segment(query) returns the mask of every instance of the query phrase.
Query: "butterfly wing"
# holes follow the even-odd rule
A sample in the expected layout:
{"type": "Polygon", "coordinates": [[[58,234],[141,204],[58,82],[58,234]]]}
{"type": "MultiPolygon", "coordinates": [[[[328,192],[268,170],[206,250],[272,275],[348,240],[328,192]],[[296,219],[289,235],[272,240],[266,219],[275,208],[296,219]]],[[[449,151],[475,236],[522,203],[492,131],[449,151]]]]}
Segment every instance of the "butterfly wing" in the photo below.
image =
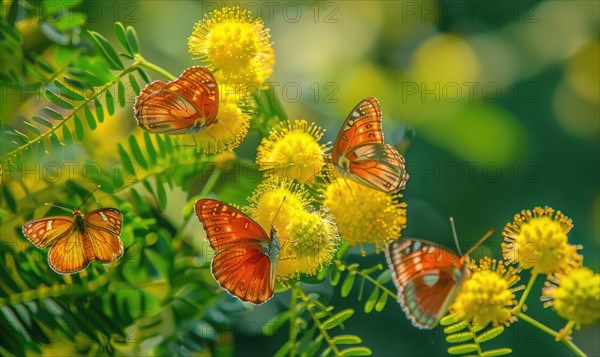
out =
{"type": "Polygon", "coordinates": [[[73,274],[87,267],[91,261],[88,257],[84,245],[85,233],[80,232],[76,227],[71,232],[57,240],[50,248],[48,254],[48,263],[52,269],[61,274],[73,274]]]}
{"type": "Polygon", "coordinates": [[[244,246],[260,246],[261,242],[269,243],[271,239],[259,224],[235,208],[225,203],[210,199],[199,199],[195,205],[195,212],[205,231],[206,235],[211,247],[218,252],[226,249],[244,246]]]}
{"type": "Polygon", "coordinates": [[[393,147],[387,144],[371,143],[367,143],[350,149],[349,153],[346,155],[349,160],[349,172],[353,178],[366,185],[385,192],[394,192],[400,189],[404,189],[408,178],[408,174],[405,168],[405,161],[401,154],[393,147]]]}
{"type": "Polygon", "coordinates": [[[22,231],[26,238],[39,248],[44,248],[49,246],[61,238],[70,234],[75,229],[73,217],[59,216],[55,217],[47,217],[30,221],[23,226],[22,231]]]}
{"type": "Polygon", "coordinates": [[[274,287],[271,283],[271,262],[268,256],[262,253],[259,247],[253,246],[242,246],[240,247],[232,247],[217,253],[212,262],[211,269],[214,277],[225,290],[244,301],[256,304],[262,304],[271,298],[274,291],[274,287]]]}
{"type": "Polygon", "coordinates": [[[350,148],[367,143],[383,143],[382,120],[382,115],[378,101],[372,96],[361,101],[351,112],[346,119],[335,141],[332,152],[332,159],[333,163],[339,165],[342,157],[347,153],[350,148]]]}
{"type": "Polygon", "coordinates": [[[209,243],[217,252],[211,265],[211,270],[215,278],[225,290],[244,301],[260,304],[268,300],[273,294],[274,289],[272,268],[276,261],[272,262],[268,255],[263,252],[264,246],[271,244],[271,239],[260,225],[235,208],[222,202],[210,199],[201,199],[195,203],[195,212],[205,231],[209,243]]]}
{"type": "Polygon", "coordinates": [[[143,88],[134,105],[134,113],[139,126],[143,129],[153,133],[180,134],[199,127],[210,125],[216,120],[218,109],[218,90],[216,81],[211,71],[204,67],[195,66],[187,69],[176,79],[170,82],[154,81],[143,88]],[[199,119],[204,120],[200,124],[196,123],[199,119]]]}
{"type": "Polygon", "coordinates": [[[108,263],[118,260],[123,254],[124,250],[122,242],[119,237],[122,226],[122,216],[119,210],[112,208],[105,208],[93,211],[85,215],[84,219],[86,224],[87,239],[89,240],[93,255],[93,258],[103,263],[108,263]]]}
{"type": "Polygon", "coordinates": [[[466,266],[461,265],[460,258],[453,253],[431,242],[415,239],[401,239],[391,243],[386,250],[386,258],[398,291],[398,300],[403,310],[414,326],[423,329],[433,329],[444,315],[457,294],[461,284],[467,274],[466,266]]]}

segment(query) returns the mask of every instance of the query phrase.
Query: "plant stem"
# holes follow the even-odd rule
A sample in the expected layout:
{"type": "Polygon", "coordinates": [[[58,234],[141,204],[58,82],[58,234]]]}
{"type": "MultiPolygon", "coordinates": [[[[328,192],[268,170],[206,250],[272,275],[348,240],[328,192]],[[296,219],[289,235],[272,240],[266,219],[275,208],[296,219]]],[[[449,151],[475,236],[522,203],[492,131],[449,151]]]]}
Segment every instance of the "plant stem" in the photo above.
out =
{"type": "MultiPolygon", "coordinates": [[[[515,313],[515,316],[524,321],[528,323],[542,331],[552,336],[556,339],[560,337],[558,332],[555,331],[542,323],[527,315],[519,311],[519,312],[515,313]]],[[[580,357],[586,357],[587,355],[577,346],[573,342],[570,338],[563,338],[559,340],[564,344],[573,352],[580,357]]]]}
{"type": "Polygon", "coordinates": [[[477,346],[477,350],[478,356],[482,356],[483,352],[482,347],[481,349],[480,343],[477,342],[477,336],[475,331],[471,323],[470,322],[468,326],[469,330],[473,333],[473,343],[477,346]]]}
{"type": "Polygon", "coordinates": [[[373,278],[367,273],[349,265],[347,265],[340,260],[339,260],[335,263],[338,264],[342,265],[349,271],[355,271],[355,273],[368,280],[369,281],[378,288],[390,296],[395,299],[397,298],[397,295],[386,287],[386,286],[380,283],[380,282],[373,278]]]}
{"type": "Polygon", "coordinates": [[[522,307],[523,307],[528,296],[532,289],[536,279],[537,279],[538,273],[534,273],[531,275],[525,290],[522,295],[517,306],[513,308],[512,313],[515,314],[521,311],[522,307]]]}
{"type": "Polygon", "coordinates": [[[176,78],[175,76],[163,68],[148,61],[139,54],[136,54],[135,57],[138,62],[140,67],[144,67],[163,76],[164,77],[169,80],[172,80],[176,78]]]}
{"type": "Polygon", "coordinates": [[[301,289],[298,290],[300,298],[307,304],[307,309],[315,325],[320,332],[320,334],[326,341],[329,346],[336,356],[341,355],[339,350],[326,330],[323,328],[319,319],[316,315],[313,310],[313,304],[304,293],[301,289]]]}
{"type": "Polygon", "coordinates": [[[295,323],[296,318],[295,313],[297,304],[298,294],[297,290],[302,288],[297,283],[292,286],[291,293],[290,307],[289,309],[290,313],[290,317],[289,336],[288,342],[290,345],[290,357],[295,357],[297,350],[296,341],[298,333],[298,330],[295,323]]]}

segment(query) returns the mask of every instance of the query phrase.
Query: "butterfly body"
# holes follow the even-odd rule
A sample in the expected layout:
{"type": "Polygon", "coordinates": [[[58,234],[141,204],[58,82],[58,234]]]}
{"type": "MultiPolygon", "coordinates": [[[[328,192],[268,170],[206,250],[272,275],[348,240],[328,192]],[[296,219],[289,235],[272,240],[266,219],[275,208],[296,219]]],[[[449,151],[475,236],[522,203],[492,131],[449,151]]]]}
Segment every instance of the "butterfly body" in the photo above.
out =
{"type": "Polygon", "coordinates": [[[121,213],[116,209],[110,207],[93,211],[85,215],[77,209],[73,209],[73,217],[57,216],[33,220],[24,225],[22,231],[26,238],[39,248],[51,247],[48,253],[48,262],[52,269],[61,274],[71,274],[85,269],[91,261],[97,260],[102,263],[108,263],[116,261],[122,256],[124,251],[122,242],[119,236],[121,231],[122,221],[121,213]]]}
{"type": "Polygon", "coordinates": [[[369,187],[386,192],[393,192],[404,188],[408,179],[404,159],[393,146],[384,143],[382,127],[382,116],[379,104],[375,98],[371,97],[363,100],[352,110],[343,124],[334,144],[330,160],[338,169],[343,176],[353,179],[369,187]]]}
{"type": "Polygon", "coordinates": [[[210,199],[199,199],[195,205],[195,212],[206,233],[210,245],[215,251],[215,255],[211,264],[211,272],[221,287],[241,300],[255,304],[262,304],[271,298],[274,292],[278,262],[281,252],[281,248],[278,233],[276,227],[272,227],[268,235],[260,225],[249,217],[235,208],[225,203],[210,199]]]}
{"type": "Polygon", "coordinates": [[[261,250],[264,255],[268,256],[271,262],[270,277],[270,283],[274,288],[279,259],[281,255],[281,247],[279,238],[278,231],[276,227],[272,226],[270,231],[270,235],[271,241],[267,243],[268,242],[261,242],[261,250]]]}
{"type": "Polygon", "coordinates": [[[142,89],[134,104],[134,112],[138,125],[143,129],[153,133],[172,134],[180,134],[197,132],[214,123],[218,112],[219,94],[217,83],[211,71],[204,67],[195,66],[187,69],[175,80],[168,82],[158,80],[152,82],[142,89]]]}
{"type": "Polygon", "coordinates": [[[386,248],[386,258],[398,291],[398,300],[403,310],[414,326],[423,329],[433,329],[445,314],[456,296],[463,281],[468,277],[469,273],[467,266],[456,254],[429,241],[411,238],[394,241],[386,248]]]}

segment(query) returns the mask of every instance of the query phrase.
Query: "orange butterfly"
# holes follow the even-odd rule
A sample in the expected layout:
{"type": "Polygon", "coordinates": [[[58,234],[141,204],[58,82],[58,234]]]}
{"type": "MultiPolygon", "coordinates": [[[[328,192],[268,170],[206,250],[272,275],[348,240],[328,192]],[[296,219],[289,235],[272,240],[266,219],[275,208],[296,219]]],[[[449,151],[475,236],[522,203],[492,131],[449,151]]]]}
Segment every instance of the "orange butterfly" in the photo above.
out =
{"type": "Polygon", "coordinates": [[[397,298],[408,319],[412,322],[413,326],[423,329],[433,329],[445,314],[455,298],[463,281],[470,275],[464,260],[452,252],[434,243],[425,240],[410,238],[403,238],[390,243],[386,250],[386,259],[398,291],[397,298]]]}
{"type": "Polygon", "coordinates": [[[249,217],[233,207],[225,203],[210,199],[200,199],[195,204],[195,212],[206,233],[210,246],[217,252],[211,264],[211,272],[222,288],[240,299],[257,305],[265,302],[273,296],[277,269],[281,249],[277,229],[271,226],[270,237],[260,225],[249,217]]]}
{"type": "Polygon", "coordinates": [[[168,82],[157,80],[150,83],[142,89],[134,104],[134,112],[138,125],[143,129],[152,133],[173,134],[179,134],[197,131],[214,123],[218,112],[219,93],[216,81],[211,71],[204,67],[195,66],[187,69],[175,80],[168,82]]]}
{"type": "Polygon", "coordinates": [[[33,220],[23,226],[22,231],[26,238],[39,248],[51,247],[48,253],[48,263],[52,269],[61,274],[73,274],[86,268],[92,260],[96,260],[102,263],[108,263],[118,260],[124,253],[123,245],[119,237],[122,225],[122,216],[119,210],[112,208],[104,208],[96,210],[84,215],[77,209],[73,209],[73,218],[65,216],[56,216],[33,220]]]}
{"type": "MultiPolygon", "coordinates": [[[[433,329],[447,312],[450,306],[454,301],[462,284],[470,275],[469,264],[469,254],[475,250],[480,244],[493,234],[493,230],[489,230],[465,255],[459,256],[447,249],[427,240],[412,238],[404,238],[396,240],[388,245],[385,252],[387,262],[397,289],[397,299],[406,315],[415,327],[422,329],[433,329]]],[[[451,220],[456,243],[457,241],[453,220],[451,220]]]]}
{"type": "Polygon", "coordinates": [[[373,96],[363,100],[354,108],[345,121],[334,143],[331,160],[343,174],[352,178],[365,185],[388,193],[404,189],[409,176],[405,168],[405,163],[404,159],[393,146],[384,143],[382,128],[382,115],[378,101],[373,96]]]}

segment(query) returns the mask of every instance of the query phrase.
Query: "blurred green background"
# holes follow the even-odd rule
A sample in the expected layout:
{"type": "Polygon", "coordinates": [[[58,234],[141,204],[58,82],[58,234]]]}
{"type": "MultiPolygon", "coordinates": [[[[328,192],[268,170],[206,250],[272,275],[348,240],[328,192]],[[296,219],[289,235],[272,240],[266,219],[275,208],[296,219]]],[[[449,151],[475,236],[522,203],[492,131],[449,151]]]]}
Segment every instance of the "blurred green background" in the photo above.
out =
{"type": "MultiPolygon", "coordinates": [[[[327,129],[326,139],[333,141],[344,118],[358,101],[368,96],[377,96],[382,108],[386,141],[404,151],[411,177],[403,197],[408,204],[408,225],[402,236],[421,237],[453,247],[448,218],[454,216],[463,251],[492,227],[497,233],[486,243],[486,252],[499,258],[502,227],[520,210],[547,205],[563,212],[576,224],[569,236],[572,243],[583,245],[584,264],[598,273],[600,266],[600,66],[600,3],[596,1],[309,1],[238,2],[144,1],[90,1],[83,3],[89,28],[110,36],[115,20],[137,28],[145,57],[176,74],[195,64],[187,50],[187,39],[195,23],[208,11],[227,4],[240,6],[261,17],[271,31],[276,57],[274,76],[269,80],[290,118],[312,120],[327,129]]],[[[346,323],[346,332],[361,336],[365,345],[381,356],[445,355],[447,346],[440,328],[427,333],[412,328],[397,304],[388,304],[382,313],[363,314],[362,305],[352,298],[343,299],[327,283],[316,286],[323,299],[339,308],[355,307],[358,313],[346,323]]],[[[250,313],[241,315],[233,325],[236,355],[268,355],[276,352],[287,337],[285,329],[272,337],[261,336],[259,326],[289,302],[288,291],[250,313]]],[[[515,355],[571,355],[570,350],[525,323],[516,323],[494,345],[513,348],[515,355]]],[[[591,355],[600,355],[599,325],[574,332],[575,343],[591,355]]],[[[541,307],[533,293],[527,310],[558,330],[565,323],[541,307]]],[[[236,153],[252,160],[260,137],[252,131],[236,153]]],[[[131,110],[117,113],[128,124],[118,126],[123,137],[136,129],[131,110]]],[[[364,257],[353,251],[352,259],[367,267],[384,261],[383,254],[364,257]]],[[[542,281],[534,289],[542,289],[542,281]]]]}

